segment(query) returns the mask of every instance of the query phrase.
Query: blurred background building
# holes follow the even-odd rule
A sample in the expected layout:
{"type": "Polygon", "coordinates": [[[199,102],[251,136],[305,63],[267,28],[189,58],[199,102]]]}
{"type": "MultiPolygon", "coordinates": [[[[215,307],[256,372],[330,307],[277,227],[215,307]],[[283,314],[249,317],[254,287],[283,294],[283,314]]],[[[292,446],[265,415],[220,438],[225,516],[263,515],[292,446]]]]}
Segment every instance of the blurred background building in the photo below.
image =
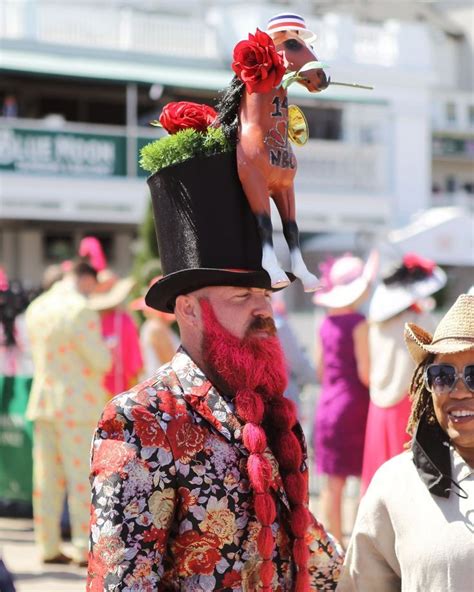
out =
{"type": "MultiPolygon", "coordinates": [[[[294,147],[298,162],[296,189],[298,216],[307,260],[313,267],[330,252],[365,251],[373,242],[384,242],[398,254],[412,249],[452,268],[457,290],[467,288],[473,280],[474,142],[473,5],[467,1],[434,1],[332,0],[279,2],[214,0],[0,0],[0,259],[10,277],[38,285],[45,265],[73,256],[83,235],[100,237],[111,265],[120,273],[128,273],[137,247],[137,230],[144,218],[149,200],[144,173],[138,166],[139,149],[162,132],[149,126],[169,100],[190,100],[215,104],[218,93],[231,79],[232,46],[258,26],[264,30],[268,16],[289,9],[301,13],[318,36],[315,49],[334,80],[374,85],[373,91],[331,86],[317,96],[291,86],[292,101],[301,106],[308,120],[311,140],[303,147],[294,147]]],[[[298,290],[287,291],[292,309],[307,306],[309,299],[298,290]]]]}

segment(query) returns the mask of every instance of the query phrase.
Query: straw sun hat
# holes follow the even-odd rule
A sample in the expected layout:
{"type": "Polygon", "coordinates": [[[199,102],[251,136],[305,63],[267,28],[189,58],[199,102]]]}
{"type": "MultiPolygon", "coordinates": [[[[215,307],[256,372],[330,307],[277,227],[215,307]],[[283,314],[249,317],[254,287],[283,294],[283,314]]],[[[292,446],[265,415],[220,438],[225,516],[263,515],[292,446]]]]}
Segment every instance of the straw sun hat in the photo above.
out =
{"type": "Polygon", "coordinates": [[[422,328],[413,323],[406,323],[404,335],[408,350],[414,361],[418,364],[422,363],[429,354],[456,353],[474,349],[474,295],[462,294],[457,299],[438,325],[433,336],[422,328]]]}

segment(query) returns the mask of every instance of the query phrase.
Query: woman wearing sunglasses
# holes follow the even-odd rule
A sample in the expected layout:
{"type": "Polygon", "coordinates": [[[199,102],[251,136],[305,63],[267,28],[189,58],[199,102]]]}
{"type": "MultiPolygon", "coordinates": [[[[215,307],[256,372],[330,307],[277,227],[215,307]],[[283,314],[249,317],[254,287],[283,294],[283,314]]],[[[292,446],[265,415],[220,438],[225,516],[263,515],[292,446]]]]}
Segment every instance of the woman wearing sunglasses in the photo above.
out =
{"type": "Polygon", "coordinates": [[[412,437],[410,449],[385,463],[376,473],[361,503],[348,551],[344,571],[336,591],[387,592],[467,592],[474,589],[474,296],[465,294],[460,296],[439,324],[433,336],[413,323],[405,325],[405,338],[408,349],[417,366],[411,384],[412,411],[407,428],[412,437]]]}

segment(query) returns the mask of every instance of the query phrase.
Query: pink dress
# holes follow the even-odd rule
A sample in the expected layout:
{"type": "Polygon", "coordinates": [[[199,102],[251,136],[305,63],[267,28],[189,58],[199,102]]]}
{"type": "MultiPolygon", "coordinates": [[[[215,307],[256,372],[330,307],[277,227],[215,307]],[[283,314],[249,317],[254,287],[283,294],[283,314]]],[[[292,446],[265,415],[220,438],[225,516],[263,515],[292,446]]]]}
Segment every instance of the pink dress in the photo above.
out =
{"type": "Polygon", "coordinates": [[[113,396],[127,390],[137,382],[138,376],[143,367],[143,363],[138,332],[134,320],[127,312],[120,310],[105,311],[101,316],[102,334],[111,349],[113,359],[111,368],[104,378],[104,385],[109,395],[113,396]]]}
{"type": "Polygon", "coordinates": [[[358,378],[356,360],[354,350],[353,329],[366,318],[357,312],[326,316],[320,327],[320,339],[323,352],[323,380],[320,399],[317,406],[315,424],[315,445],[316,465],[318,472],[330,475],[348,476],[361,474],[364,439],[369,401],[369,391],[358,378]]]}

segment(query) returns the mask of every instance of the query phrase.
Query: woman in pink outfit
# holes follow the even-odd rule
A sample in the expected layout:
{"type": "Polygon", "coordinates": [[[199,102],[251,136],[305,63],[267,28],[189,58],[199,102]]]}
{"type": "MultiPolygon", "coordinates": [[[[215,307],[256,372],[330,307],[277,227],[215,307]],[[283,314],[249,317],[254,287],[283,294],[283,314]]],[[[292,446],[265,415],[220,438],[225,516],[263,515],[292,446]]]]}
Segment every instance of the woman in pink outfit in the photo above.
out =
{"type": "Polygon", "coordinates": [[[143,362],[138,331],[132,316],[120,307],[130,293],[134,283],[131,278],[119,279],[107,270],[103,270],[98,277],[100,282],[99,286],[108,284],[110,287],[104,292],[100,291],[89,298],[89,306],[100,313],[102,334],[112,354],[112,365],[104,378],[104,386],[111,397],[129,389],[136,383],[143,367],[143,362]]]}
{"type": "Polygon", "coordinates": [[[108,394],[112,397],[132,387],[137,381],[143,367],[143,362],[138,333],[133,317],[120,307],[125,301],[134,285],[134,280],[130,278],[121,279],[107,267],[107,260],[100,241],[95,236],[87,236],[82,239],[79,248],[79,256],[88,260],[98,273],[98,285],[94,293],[89,299],[89,307],[100,313],[102,334],[112,355],[112,365],[104,379],[104,385],[108,394]]]}
{"type": "Polygon", "coordinates": [[[369,357],[367,335],[368,331],[365,316],[358,311],[359,307],[366,298],[375,273],[378,259],[377,254],[373,252],[366,263],[350,254],[328,261],[321,265],[323,288],[314,295],[313,303],[326,308],[327,312],[319,328],[316,348],[318,372],[322,386],[316,410],[314,436],[317,472],[325,476],[321,493],[321,505],[326,527],[338,540],[342,542],[342,497],[345,484],[348,476],[360,476],[361,472],[365,429],[369,400],[368,382],[369,376],[369,357]]]}
{"type": "Polygon", "coordinates": [[[413,322],[425,326],[433,325],[424,300],[443,287],[446,282],[446,274],[432,262],[408,253],[397,267],[392,269],[383,279],[374,292],[369,309],[369,344],[370,356],[372,360],[370,375],[370,402],[366,429],[361,484],[361,495],[364,494],[375,472],[383,463],[402,452],[410,438],[406,430],[411,407],[408,395],[408,390],[414,369],[414,365],[405,346],[403,335],[405,324],[413,322]]]}

